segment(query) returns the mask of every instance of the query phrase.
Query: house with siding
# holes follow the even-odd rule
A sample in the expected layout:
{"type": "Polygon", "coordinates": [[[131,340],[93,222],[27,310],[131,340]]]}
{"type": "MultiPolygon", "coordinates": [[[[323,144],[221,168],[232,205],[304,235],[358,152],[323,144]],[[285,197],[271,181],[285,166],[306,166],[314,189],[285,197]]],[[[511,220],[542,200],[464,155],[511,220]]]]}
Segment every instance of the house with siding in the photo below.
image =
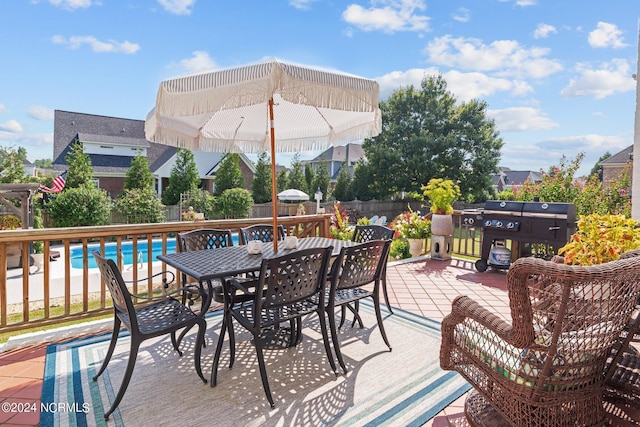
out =
{"type": "MultiPolygon", "coordinates": [[[[627,167],[629,174],[629,179],[632,179],[633,150],[633,145],[631,145],[600,162],[602,183],[603,183],[603,188],[607,188],[612,181],[620,178],[627,167]]],[[[631,189],[631,184],[628,189],[631,189]]]]}
{"type": "MultiPolygon", "coordinates": [[[[96,186],[104,189],[113,197],[117,196],[123,189],[126,174],[131,165],[132,159],[139,153],[148,159],[150,170],[154,177],[154,184],[159,196],[168,184],[168,179],[176,160],[177,148],[148,141],[145,137],[143,120],[130,119],[56,110],[54,114],[54,149],[53,158],[54,170],[60,173],[68,168],[65,159],[74,143],[79,142],[83,145],[83,151],[90,156],[96,186]]],[[[202,188],[213,192],[215,175],[226,153],[219,153],[198,151],[193,153],[200,177],[202,188]]],[[[240,153],[240,168],[243,174],[246,188],[251,189],[255,165],[245,156],[240,153]]]]}
{"type": "Polygon", "coordinates": [[[323,164],[327,164],[329,172],[331,178],[331,182],[335,184],[341,168],[344,166],[348,167],[353,175],[353,168],[359,160],[365,157],[363,148],[361,144],[354,143],[350,143],[342,146],[334,146],[330,147],[313,159],[308,161],[301,161],[302,164],[310,163],[315,172],[323,164]]]}

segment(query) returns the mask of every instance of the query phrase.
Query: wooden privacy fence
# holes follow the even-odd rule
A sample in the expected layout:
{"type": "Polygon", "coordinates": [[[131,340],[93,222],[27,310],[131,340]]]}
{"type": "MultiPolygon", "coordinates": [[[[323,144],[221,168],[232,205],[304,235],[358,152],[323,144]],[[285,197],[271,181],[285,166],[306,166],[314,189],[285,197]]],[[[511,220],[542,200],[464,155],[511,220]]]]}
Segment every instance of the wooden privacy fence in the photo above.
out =
{"type": "MultiPolygon", "coordinates": [[[[89,267],[94,260],[90,252],[95,246],[103,255],[107,247],[114,247],[116,259],[125,279],[134,282],[132,293],[146,293],[150,296],[161,283],[161,277],[135,283],[160,271],[165,267],[155,259],[152,249],[155,245],[164,254],[175,242],[177,233],[198,228],[216,228],[237,230],[242,227],[254,224],[272,223],[271,217],[235,220],[217,220],[194,222],[173,222],[150,224],[128,224],[88,227],[34,229],[22,230],[3,230],[0,234],[0,330],[5,333],[37,326],[59,323],[70,320],[94,317],[110,312],[111,301],[97,268],[89,267]],[[34,241],[44,241],[44,261],[42,267],[31,266],[29,249],[34,241]],[[8,269],[8,255],[15,247],[20,256],[22,267],[8,269]],[[125,263],[124,248],[131,253],[131,263],[125,263]],[[146,257],[141,249],[146,246],[146,257]]],[[[279,218],[278,222],[286,228],[288,233],[299,237],[318,236],[329,237],[330,215],[307,215],[279,218]]]]}

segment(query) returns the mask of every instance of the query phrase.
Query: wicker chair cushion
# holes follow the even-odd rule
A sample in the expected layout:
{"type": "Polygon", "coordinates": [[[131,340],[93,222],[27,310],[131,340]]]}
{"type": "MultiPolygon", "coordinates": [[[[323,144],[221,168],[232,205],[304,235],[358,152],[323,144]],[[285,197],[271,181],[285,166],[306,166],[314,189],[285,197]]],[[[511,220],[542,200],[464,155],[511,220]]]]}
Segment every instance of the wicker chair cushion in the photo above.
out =
{"type": "MultiPolygon", "coordinates": [[[[551,341],[551,333],[546,331],[538,336],[536,342],[540,344],[542,348],[518,348],[500,340],[497,335],[489,331],[484,331],[488,336],[483,335],[477,331],[467,331],[467,333],[455,334],[459,339],[464,337],[464,344],[458,341],[458,345],[463,345],[482,363],[490,370],[500,373],[506,378],[518,384],[528,387],[532,387],[538,379],[546,358],[546,347],[551,341]],[[498,349],[495,345],[500,342],[498,349]]],[[[591,358],[590,349],[598,347],[597,342],[592,338],[590,333],[571,331],[562,334],[559,342],[563,344],[558,348],[553,365],[552,377],[561,378],[565,381],[572,375],[561,368],[567,364],[577,364],[588,362],[591,358]]],[[[603,322],[602,324],[594,325],[589,328],[595,330],[612,327],[612,322],[603,322]]],[[[571,381],[562,386],[563,389],[571,388],[571,381]]],[[[553,390],[547,386],[544,386],[543,390],[553,390]]],[[[582,369],[592,369],[593,367],[589,365],[582,369]]],[[[575,368],[572,373],[578,373],[575,368]]],[[[585,372],[580,372],[581,376],[585,372]]]]}

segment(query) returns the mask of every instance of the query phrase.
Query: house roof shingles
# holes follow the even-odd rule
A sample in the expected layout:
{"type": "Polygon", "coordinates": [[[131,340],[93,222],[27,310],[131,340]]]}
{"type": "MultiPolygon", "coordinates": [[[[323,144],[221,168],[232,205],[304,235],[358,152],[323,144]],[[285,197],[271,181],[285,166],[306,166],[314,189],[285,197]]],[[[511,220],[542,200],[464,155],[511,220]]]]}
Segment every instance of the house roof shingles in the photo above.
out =
{"type": "MultiPolygon", "coordinates": [[[[147,141],[145,137],[143,120],[128,119],[56,110],[54,117],[54,169],[63,170],[67,168],[65,159],[75,138],[85,142],[100,142],[132,146],[147,147],[147,156],[152,173],[174,155],[177,148],[147,141]]],[[[121,174],[126,173],[131,163],[131,157],[89,154],[95,172],[121,174]]]]}

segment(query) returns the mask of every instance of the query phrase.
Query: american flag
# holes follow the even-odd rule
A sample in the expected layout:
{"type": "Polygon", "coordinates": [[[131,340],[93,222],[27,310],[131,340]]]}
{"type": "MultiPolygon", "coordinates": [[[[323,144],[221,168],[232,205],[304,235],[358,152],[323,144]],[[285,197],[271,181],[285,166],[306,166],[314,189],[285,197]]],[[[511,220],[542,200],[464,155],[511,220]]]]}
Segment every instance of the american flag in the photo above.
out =
{"type": "Polygon", "coordinates": [[[49,188],[43,185],[40,185],[39,189],[44,192],[51,193],[59,193],[64,188],[66,181],[67,170],[62,173],[55,178],[54,177],[53,184],[53,188],[49,188]]]}

